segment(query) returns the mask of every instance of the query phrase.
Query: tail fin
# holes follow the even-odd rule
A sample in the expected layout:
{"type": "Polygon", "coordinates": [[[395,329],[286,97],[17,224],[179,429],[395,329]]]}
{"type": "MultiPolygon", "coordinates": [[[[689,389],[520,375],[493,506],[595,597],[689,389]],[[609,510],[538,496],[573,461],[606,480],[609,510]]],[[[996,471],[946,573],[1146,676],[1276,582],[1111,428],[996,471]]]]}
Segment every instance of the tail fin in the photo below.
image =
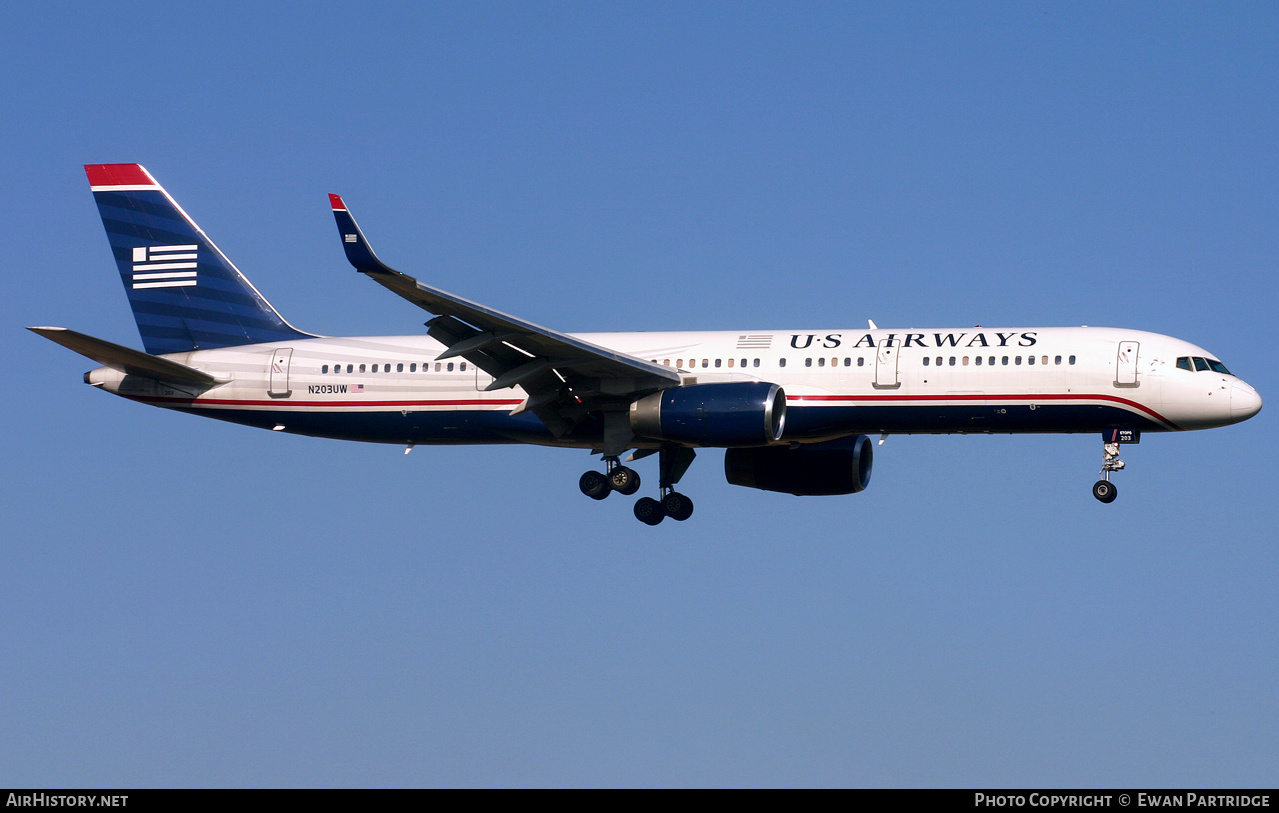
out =
{"type": "Polygon", "coordinates": [[[314,336],[292,328],[141,165],[135,164],[85,165],[85,169],[145,347],[150,355],[251,344],[290,341],[314,336]]]}

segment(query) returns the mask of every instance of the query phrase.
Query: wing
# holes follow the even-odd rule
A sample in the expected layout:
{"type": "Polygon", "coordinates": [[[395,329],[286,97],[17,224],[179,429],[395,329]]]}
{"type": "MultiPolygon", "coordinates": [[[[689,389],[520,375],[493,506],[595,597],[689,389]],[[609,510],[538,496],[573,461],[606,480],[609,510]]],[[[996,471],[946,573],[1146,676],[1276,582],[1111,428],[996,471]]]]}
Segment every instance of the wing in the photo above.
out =
{"type": "Polygon", "coordinates": [[[559,437],[592,411],[615,413],[641,395],[681,384],[679,375],[671,369],[569,336],[436,289],[385,265],[376,256],[340,196],[329,196],[348,261],[358,270],[436,317],[426,323],[429,335],[447,347],[438,359],[461,357],[494,377],[487,390],[521,386],[529,396],[514,412],[532,411],[559,437]]]}

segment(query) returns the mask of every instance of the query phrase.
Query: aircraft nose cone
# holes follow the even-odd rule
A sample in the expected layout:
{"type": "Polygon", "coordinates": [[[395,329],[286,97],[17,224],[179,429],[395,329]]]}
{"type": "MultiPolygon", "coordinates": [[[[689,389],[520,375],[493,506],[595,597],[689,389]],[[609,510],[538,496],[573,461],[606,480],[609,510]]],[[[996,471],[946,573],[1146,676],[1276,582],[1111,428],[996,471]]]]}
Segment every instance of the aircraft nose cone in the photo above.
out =
{"type": "Polygon", "coordinates": [[[1258,393],[1250,386],[1241,382],[1232,385],[1231,394],[1231,410],[1233,422],[1241,422],[1257,414],[1262,406],[1262,400],[1258,393]]]}

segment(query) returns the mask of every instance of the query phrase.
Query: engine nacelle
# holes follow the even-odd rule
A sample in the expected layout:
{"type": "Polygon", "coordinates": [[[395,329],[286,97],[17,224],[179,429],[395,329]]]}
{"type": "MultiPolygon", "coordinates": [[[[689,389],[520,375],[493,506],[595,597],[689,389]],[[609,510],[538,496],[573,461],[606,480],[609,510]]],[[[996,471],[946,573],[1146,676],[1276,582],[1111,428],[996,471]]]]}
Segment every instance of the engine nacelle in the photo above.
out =
{"type": "Polygon", "coordinates": [[[784,429],[787,397],[780,386],[764,382],[727,382],[674,387],[641,398],[630,405],[630,425],[637,435],[698,446],[721,447],[760,446],[780,440],[784,429]]]}
{"type": "Polygon", "coordinates": [[[798,447],[783,446],[727,449],[725,457],[725,475],[730,484],[803,496],[820,496],[849,494],[863,491],[869,485],[873,461],[873,444],[867,436],[860,436],[798,447]]]}

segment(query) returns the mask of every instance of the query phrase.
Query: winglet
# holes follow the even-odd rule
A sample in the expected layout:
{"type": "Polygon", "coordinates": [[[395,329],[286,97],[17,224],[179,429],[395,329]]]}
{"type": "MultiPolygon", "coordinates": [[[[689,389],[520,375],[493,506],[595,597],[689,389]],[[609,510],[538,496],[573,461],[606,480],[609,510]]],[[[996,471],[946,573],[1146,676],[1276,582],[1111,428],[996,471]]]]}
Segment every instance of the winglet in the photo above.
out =
{"type": "Polygon", "coordinates": [[[372,274],[399,274],[395,270],[390,268],[380,261],[369,245],[367,240],[339,195],[330,193],[329,198],[347,259],[360,272],[372,274]]]}

